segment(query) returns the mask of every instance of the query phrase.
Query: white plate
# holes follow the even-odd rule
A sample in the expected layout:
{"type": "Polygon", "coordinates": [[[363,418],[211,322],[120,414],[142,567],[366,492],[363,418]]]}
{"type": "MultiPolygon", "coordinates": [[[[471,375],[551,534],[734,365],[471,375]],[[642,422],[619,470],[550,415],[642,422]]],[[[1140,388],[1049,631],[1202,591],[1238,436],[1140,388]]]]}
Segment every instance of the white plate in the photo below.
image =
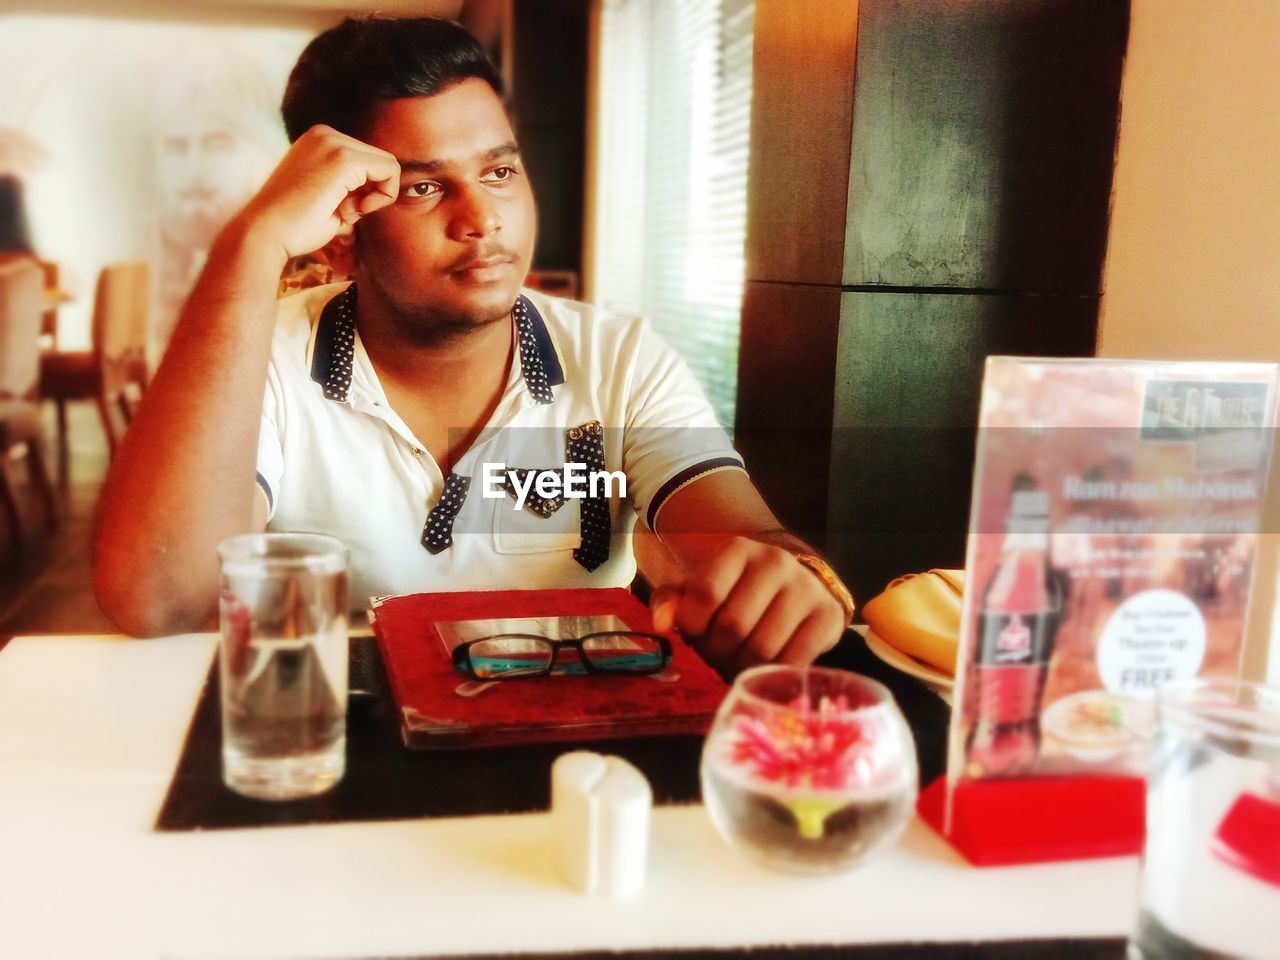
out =
{"type": "Polygon", "coordinates": [[[1098,763],[1112,759],[1142,741],[1150,738],[1154,721],[1154,704],[1140,702],[1131,698],[1096,689],[1075,692],[1057,700],[1042,712],[1041,723],[1045,735],[1056,743],[1067,753],[1085,762],[1098,763]],[[1119,710],[1121,723],[1110,736],[1091,736],[1085,732],[1073,735],[1068,725],[1074,705],[1091,702],[1112,705],[1119,710]]]}
{"type": "Polygon", "coordinates": [[[872,629],[866,629],[865,638],[868,647],[874,655],[889,665],[920,680],[933,687],[949,691],[953,689],[955,681],[953,677],[896,649],[881,638],[872,629]]]}

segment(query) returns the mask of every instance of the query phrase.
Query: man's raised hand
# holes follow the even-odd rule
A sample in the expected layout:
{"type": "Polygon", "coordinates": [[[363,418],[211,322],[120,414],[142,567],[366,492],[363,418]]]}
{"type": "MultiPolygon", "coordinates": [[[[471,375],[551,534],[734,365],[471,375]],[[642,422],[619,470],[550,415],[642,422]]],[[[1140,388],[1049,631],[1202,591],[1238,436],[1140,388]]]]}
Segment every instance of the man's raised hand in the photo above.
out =
{"type": "Polygon", "coordinates": [[[399,189],[400,165],[393,155],[326,126],[318,124],[298,138],[262,187],[239,215],[242,225],[254,232],[262,242],[279,251],[282,261],[318,250],[339,234],[349,233],[357,220],[396,201],[399,189]]]}

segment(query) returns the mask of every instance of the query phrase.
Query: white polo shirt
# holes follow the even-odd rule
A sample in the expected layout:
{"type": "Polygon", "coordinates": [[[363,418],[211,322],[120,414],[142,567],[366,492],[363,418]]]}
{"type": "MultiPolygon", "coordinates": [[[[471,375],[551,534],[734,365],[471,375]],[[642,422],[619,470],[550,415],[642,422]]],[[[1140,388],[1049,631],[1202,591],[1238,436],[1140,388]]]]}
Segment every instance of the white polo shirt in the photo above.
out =
{"type": "Polygon", "coordinates": [[[488,425],[447,478],[423,444],[391,407],[355,328],[355,286],[333,283],[280,300],[259,438],[258,479],[270,505],[269,530],[324,532],[345,540],[351,551],[352,605],[361,608],[371,596],[446,590],[629,586],[636,570],[630,540],[637,514],[653,525],[665,501],[683,486],[714,471],[744,468],[690,370],[641,319],[523,290],[513,315],[518,347],[504,392],[488,425]],[[597,485],[595,499],[538,496],[535,485],[519,510],[514,490],[549,469],[561,474],[570,461],[625,474],[626,497],[597,485]],[[486,497],[485,475],[505,481],[489,484],[486,497]]]}

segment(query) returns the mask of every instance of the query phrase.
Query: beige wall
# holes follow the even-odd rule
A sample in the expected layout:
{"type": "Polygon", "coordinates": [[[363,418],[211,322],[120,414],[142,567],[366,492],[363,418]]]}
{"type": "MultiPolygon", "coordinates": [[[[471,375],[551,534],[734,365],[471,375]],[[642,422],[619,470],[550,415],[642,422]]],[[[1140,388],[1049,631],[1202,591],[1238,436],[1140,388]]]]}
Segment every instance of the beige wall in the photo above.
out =
{"type": "Polygon", "coordinates": [[[60,264],[62,285],[77,296],[59,311],[59,343],[65,350],[88,347],[94,281],[103,264],[142,257],[152,262],[156,284],[152,323],[166,332],[223,214],[244,202],[287,146],[277,108],[288,70],[316,29],[290,18],[284,27],[276,24],[21,14],[0,16],[0,129],[16,130],[43,146],[47,160],[22,172],[33,239],[38,254],[60,264]]]}
{"type": "MultiPolygon", "coordinates": [[[[21,171],[37,253],[60,264],[63,284],[76,298],[59,310],[59,343],[70,350],[89,346],[94,281],[103,264],[143,257],[153,263],[152,346],[162,348],[217,228],[256,189],[287,146],[277,110],[287,74],[305,43],[348,12],[364,9],[455,16],[462,0],[206,0],[182,4],[153,0],[0,0],[0,147],[7,129],[37,141],[48,155],[45,163],[21,171]]],[[[471,0],[471,14],[484,14],[500,0],[471,0]]]]}
{"type": "MultiPolygon", "coordinates": [[[[1105,272],[1099,354],[1110,357],[1280,360],[1280,1],[1268,0],[1133,0],[1130,43],[1124,82],[1109,250],[1105,272]]],[[[1272,627],[1280,542],[1264,546],[1245,671],[1280,682],[1280,643],[1274,645],[1267,670],[1266,641],[1272,627]]],[[[1280,532],[1280,495],[1272,497],[1268,530],[1280,532]]]]}

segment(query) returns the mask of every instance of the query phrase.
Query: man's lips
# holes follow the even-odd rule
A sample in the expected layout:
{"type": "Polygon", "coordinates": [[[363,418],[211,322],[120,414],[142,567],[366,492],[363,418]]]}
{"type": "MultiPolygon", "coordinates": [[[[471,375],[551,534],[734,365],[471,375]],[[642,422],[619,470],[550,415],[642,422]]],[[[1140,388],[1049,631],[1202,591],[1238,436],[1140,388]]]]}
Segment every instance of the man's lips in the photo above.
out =
{"type": "Polygon", "coordinates": [[[455,269],[459,272],[469,270],[484,269],[493,266],[510,262],[510,258],[501,256],[490,256],[488,257],[478,258],[468,261],[455,269]]]}
{"type": "Polygon", "coordinates": [[[501,253],[469,259],[451,268],[450,273],[462,279],[473,279],[482,280],[500,275],[506,267],[514,261],[513,257],[501,253]]]}

